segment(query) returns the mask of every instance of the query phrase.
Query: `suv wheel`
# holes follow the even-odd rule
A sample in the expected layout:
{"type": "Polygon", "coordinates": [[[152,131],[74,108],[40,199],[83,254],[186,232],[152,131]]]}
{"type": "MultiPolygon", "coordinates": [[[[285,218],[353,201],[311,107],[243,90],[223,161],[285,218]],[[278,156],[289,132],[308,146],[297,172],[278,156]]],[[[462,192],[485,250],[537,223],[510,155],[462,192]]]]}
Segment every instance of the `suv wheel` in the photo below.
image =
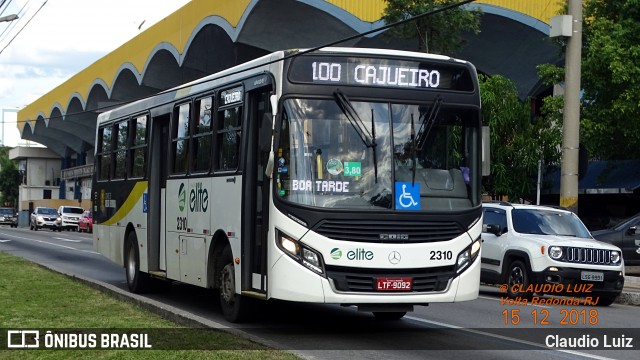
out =
{"type": "Polygon", "coordinates": [[[531,284],[528,268],[521,260],[514,260],[509,266],[506,280],[508,286],[507,293],[510,298],[520,298],[529,300],[533,297],[533,292],[526,291],[527,287],[531,284]]]}

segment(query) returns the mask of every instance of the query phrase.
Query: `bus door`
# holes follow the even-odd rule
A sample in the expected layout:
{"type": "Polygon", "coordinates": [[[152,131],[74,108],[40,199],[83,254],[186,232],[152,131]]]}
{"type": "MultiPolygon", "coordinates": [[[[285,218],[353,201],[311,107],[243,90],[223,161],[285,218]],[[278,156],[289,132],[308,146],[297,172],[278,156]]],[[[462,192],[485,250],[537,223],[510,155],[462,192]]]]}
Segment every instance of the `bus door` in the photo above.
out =
{"type": "Polygon", "coordinates": [[[151,135],[148,156],[149,165],[148,206],[148,233],[149,271],[166,271],[166,257],[165,216],[167,168],[168,158],[167,154],[168,148],[170,115],[166,114],[158,117],[154,117],[151,122],[151,135]]]}
{"type": "MultiPolygon", "coordinates": [[[[246,156],[243,190],[244,195],[243,199],[242,248],[242,290],[245,294],[250,293],[255,296],[266,297],[267,289],[267,236],[268,229],[269,179],[265,174],[265,166],[268,159],[268,152],[260,148],[259,143],[260,130],[266,117],[270,116],[270,108],[269,97],[272,93],[271,86],[249,90],[246,95],[247,115],[246,128],[248,135],[245,139],[246,156]]],[[[265,80],[259,80],[249,82],[263,84],[271,82],[267,75],[264,75],[265,80]]]]}

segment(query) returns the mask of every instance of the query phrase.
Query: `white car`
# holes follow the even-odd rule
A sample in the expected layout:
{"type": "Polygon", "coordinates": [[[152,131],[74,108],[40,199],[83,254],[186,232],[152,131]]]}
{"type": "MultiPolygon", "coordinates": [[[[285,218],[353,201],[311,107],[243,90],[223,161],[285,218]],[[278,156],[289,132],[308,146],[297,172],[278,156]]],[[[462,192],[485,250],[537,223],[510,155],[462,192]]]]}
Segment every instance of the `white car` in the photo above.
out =
{"type": "Polygon", "coordinates": [[[575,214],[564,209],[554,207],[514,204],[506,202],[487,202],[482,204],[484,210],[482,239],[481,272],[481,282],[506,285],[505,291],[509,297],[530,300],[534,294],[553,294],[593,298],[592,305],[609,306],[621,292],[624,284],[624,266],[621,250],[616,246],[595,240],[585,226],[575,214]]]}
{"type": "Polygon", "coordinates": [[[58,213],[60,214],[61,220],[61,225],[62,229],[67,230],[71,230],[75,231],[78,230],[78,223],[84,211],[84,209],[80,207],[74,206],[60,206],[58,209],[58,213]]]}

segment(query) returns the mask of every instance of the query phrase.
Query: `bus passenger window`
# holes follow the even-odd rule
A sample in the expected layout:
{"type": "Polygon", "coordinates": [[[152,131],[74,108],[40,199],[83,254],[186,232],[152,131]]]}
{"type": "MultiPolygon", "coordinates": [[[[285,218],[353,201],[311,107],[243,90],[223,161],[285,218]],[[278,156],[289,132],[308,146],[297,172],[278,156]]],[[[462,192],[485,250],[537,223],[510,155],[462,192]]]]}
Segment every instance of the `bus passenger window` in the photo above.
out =
{"type": "Polygon", "coordinates": [[[100,143],[98,152],[99,154],[98,158],[100,163],[98,170],[99,171],[98,176],[98,180],[108,180],[110,179],[112,147],[112,130],[111,126],[100,129],[99,139],[100,143]]]}
{"type": "Polygon", "coordinates": [[[218,159],[217,170],[233,170],[237,169],[239,162],[241,135],[241,107],[235,107],[233,108],[229,108],[219,112],[219,129],[217,135],[218,159]]]}
{"type": "Polygon", "coordinates": [[[198,114],[198,118],[196,120],[195,132],[193,141],[192,164],[192,170],[198,172],[208,171],[210,166],[212,135],[212,97],[201,99],[196,102],[196,111],[198,114]]]}
{"type": "Polygon", "coordinates": [[[114,178],[119,179],[124,179],[126,175],[126,157],[128,141],[128,129],[129,121],[123,121],[116,124],[116,140],[115,159],[114,168],[115,172],[114,174],[114,178]]]}
{"type": "Polygon", "coordinates": [[[190,104],[186,104],[180,105],[175,114],[172,131],[172,137],[173,173],[179,174],[182,173],[186,173],[188,166],[189,139],[188,138],[190,131],[189,127],[190,123],[190,104]]]}
{"type": "Polygon", "coordinates": [[[135,119],[135,131],[131,153],[132,164],[131,175],[133,177],[145,177],[147,142],[146,138],[147,120],[147,116],[141,116],[135,119]]]}

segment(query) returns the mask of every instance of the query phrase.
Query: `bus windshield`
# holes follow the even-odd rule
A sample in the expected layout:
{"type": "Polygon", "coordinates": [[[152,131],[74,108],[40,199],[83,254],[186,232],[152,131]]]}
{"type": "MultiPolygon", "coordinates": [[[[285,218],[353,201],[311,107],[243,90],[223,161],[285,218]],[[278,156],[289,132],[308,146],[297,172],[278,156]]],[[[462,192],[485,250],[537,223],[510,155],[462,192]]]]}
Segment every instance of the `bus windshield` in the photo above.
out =
{"type": "Polygon", "coordinates": [[[438,98],[427,104],[403,104],[399,103],[351,101],[337,96],[336,99],[311,99],[295,98],[285,100],[277,160],[277,185],[280,198],[298,204],[325,208],[418,210],[427,211],[465,210],[477,204],[477,194],[472,193],[471,176],[477,176],[476,162],[472,156],[479,141],[479,110],[471,107],[456,107],[441,103],[438,98]]]}

